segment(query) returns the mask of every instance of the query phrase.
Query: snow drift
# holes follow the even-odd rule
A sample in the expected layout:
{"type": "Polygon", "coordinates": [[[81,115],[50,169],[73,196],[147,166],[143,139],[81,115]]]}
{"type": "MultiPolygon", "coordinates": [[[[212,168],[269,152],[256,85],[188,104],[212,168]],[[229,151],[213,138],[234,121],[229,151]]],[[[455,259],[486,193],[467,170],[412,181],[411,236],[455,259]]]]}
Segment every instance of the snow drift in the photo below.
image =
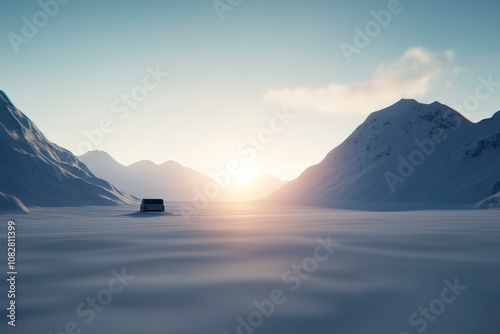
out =
{"type": "Polygon", "coordinates": [[[500,208],[500,192],[499,192],[477,203],[475,207],[481,209],[487,209],[500,208]]]}
{"type": "Polygon", "coordinates": [[[28,213],[29,211],[23,203],[17,197],[9,195],[4,194],[0,192],[0,213],[28,213]]]}

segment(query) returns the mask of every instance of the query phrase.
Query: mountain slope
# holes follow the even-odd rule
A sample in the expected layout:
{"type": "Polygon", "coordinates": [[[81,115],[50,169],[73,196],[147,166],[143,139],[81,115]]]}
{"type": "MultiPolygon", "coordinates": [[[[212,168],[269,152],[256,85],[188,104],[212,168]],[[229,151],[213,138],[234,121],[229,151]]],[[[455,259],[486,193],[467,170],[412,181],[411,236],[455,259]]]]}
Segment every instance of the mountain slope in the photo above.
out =
{"type": "Polygon", "coordinates": [[[449,107],[436,102],[428,105],[412,100],[402,100],[387,108],[373,113],[340,145],[334,149],[318,164],[307,169],[299,177],[270,196],[271,200],[301,204],[334,205],[349,202],[357,203],[368,202],[395,202],[469,204],[475,203],[491,195],[491,191],[500,179],[500,113],[487,120],[474,124],[449,107]]]}
{"type": "Polygon", "coordinates": [[[72,153],[50,142],[36,126],[33,122],[14,106],[4,92],[0,91],[0,154],[2,158],[0,165],[0,192],[16,197],[28,206],[71,206],[94,205],[111,205],[131,203],[136,202],[132,197],[123,193],[107,182],[94,176],[84,164],[79,161],[72,153]]]}
{"type": "Polygon", "coordinates": [[[0,213],[6,213],[4,212],[13,213],[28,213],[29,211],[23,203],[16,197],[2,193],[0,191],[0,213]]]}
{"type": "Polygon", "coordinates": [[[475,207],[481,209],[487,209],[500,208],[500,192],[488,197],[477,203],[476,203],[475,207]]]}

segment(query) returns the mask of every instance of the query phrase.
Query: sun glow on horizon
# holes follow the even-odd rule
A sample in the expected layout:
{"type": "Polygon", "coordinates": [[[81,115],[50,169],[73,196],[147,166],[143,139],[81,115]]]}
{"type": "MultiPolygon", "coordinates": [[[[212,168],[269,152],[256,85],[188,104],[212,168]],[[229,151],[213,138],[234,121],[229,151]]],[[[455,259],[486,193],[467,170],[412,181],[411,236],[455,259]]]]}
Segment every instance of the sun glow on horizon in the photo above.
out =
{"type": "Polygon", "coordinates": [[[231,180],[231,184],[239,186],[245,186],[249,184],[256,179],[259,174],[259,169],[255,166],[250,164],[246,164],[241,166],[241,171],[237,175],[233,176],[231,180]]]}

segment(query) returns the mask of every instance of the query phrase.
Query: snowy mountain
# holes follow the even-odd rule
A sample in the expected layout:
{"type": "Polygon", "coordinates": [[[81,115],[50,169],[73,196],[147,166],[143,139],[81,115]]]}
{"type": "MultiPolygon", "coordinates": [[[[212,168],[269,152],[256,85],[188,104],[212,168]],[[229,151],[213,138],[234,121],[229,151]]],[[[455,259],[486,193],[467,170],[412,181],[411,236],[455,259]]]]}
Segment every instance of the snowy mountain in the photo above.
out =
{"type": "Polygon", "coordinates": [[[414,100],[402,100],[388,108],[372,113],[344,142],[334,149],[318,164],[307,169],[297,178],[270,196],[271,200],[291,203],[340,206],[355,203],[359,206],[370,203],[419,203],[428,206],[432,204],[455,204],[461,206],[473,205],[500,191],[500,111],[491,118],[477,123],[472,123],[454,110],[440,103],[422,104],[414,100]]]}
{"type": "Polygon", "coordinates": [[[0,155],[2,159],[0,165],[0,207],[2,211],[12,210],[25,211],[25,206],[71,206],[128,204],[136,202],[134,198],[118,190],[108,182],[98,178],[90,172],[86,166],[82,163],[70,152],[49,141],[30,119],[15,107],[4,92],[0,91],[0,155]]]}
{"type": "Polygon", "coordinates": [[[155,197],[159,197],[169,201],[192,201],[194,188],[202,189],[208,183],[213,182],[208,176],[182,165],[174,161],[168,161],[159,165],[147,160],[137,162],[128,166],[124,166],[119,163],[107,153],[102,151],[91,151],[79,157],[96,175],[110,181],[113,184],[127,192],[142,198],[155,197]]]}
{"type": "Polygon", "coordinates": [[[500,192],[488,197],[480,202],[476,203],[475,207],[481,209],[485,209],[500,208],[500,192]]]}

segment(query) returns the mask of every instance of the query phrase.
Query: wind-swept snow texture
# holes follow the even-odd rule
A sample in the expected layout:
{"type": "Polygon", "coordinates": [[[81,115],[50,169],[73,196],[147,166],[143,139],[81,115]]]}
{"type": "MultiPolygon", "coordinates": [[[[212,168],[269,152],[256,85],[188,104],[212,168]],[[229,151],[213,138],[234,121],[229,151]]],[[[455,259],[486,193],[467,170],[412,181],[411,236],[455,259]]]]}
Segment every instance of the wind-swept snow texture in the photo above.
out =
{"type": "MultiPolygon", "coordinates": [[[[210,206],[186,224],[182,216],[150,215],[129,215],[137,207],[33,208],[31,215],[0,215],[0,231],[6,231],[7,221],[14,220],[19,228],[18,289],[18,320],[15,328],[8,326],[5,314],[0,324],[1,334],[35,333],[73,333],[100,334],[335,334],[500,334],[500,225],[497,210],[414,211],[406,212],[369,212],[293,206],[254,206],[233,204],[210,206]],[[279,304],[269,302],[272,292],[277,293],[279,304]],[[70,322],[76,330],[65,331],[70,322]]],[[[2,299],[8,295],[5,281],[0,288],[2,299]]],[[[0,232],[3,248],[6,240],[5,232],[0,232]]]]}
{"type": "Polygon", "coordinates": [[[133,203],[134,198],[120,191],[106,181],[98,178],[90,172],[86,166],[82,163],[70,152],[49,141],[30,119],[14,106],[4,92],[0,91],[0,192],[16,197],[27,206],[72,206],[95,205],[109,205],[133,203]]]}

